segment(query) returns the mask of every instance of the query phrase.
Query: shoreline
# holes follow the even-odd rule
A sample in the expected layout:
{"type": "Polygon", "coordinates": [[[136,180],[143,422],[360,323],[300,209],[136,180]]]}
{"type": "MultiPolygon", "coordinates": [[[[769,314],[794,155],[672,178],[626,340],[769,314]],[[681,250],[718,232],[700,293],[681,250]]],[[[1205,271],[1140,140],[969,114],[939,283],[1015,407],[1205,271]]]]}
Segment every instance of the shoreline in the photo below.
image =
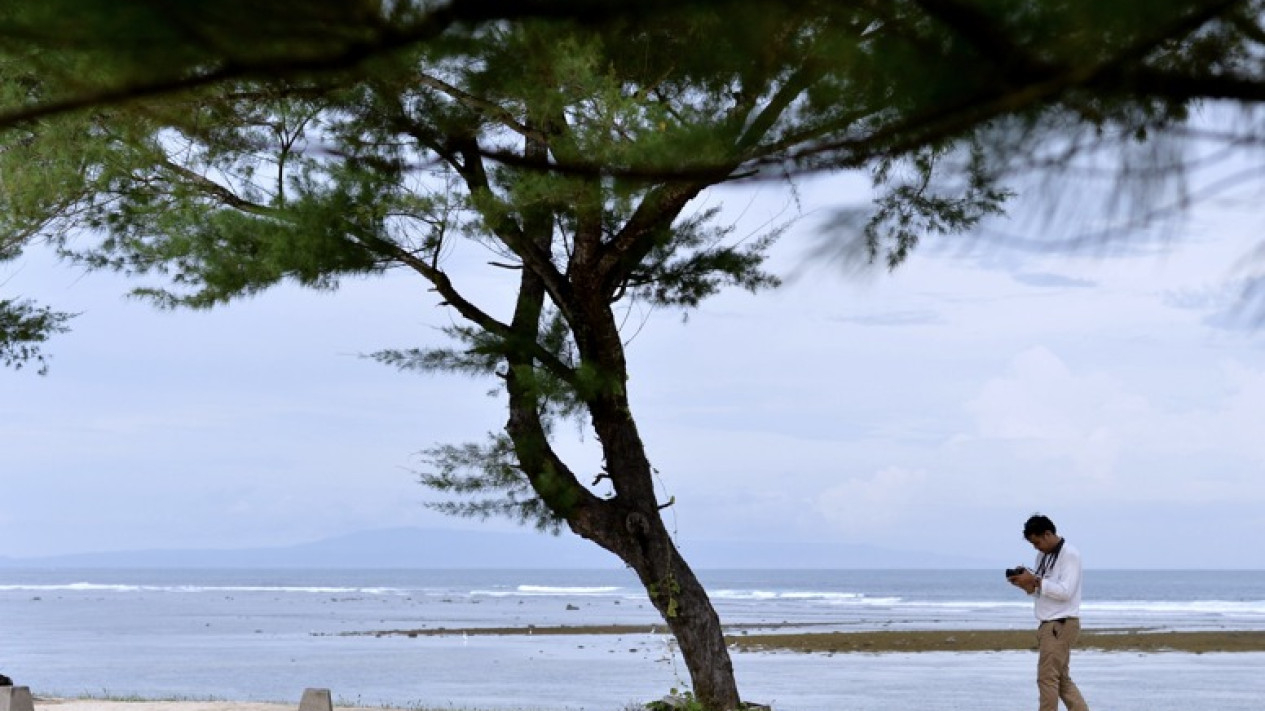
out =
{"type": "MultiPolygon", "coordinates": [[[[1009,630],[906,630],[791,632],[763,631],[788,628],[801,629],[805,626],[789,623],[726,627],[726,639],[732,648],[747,652],[792,651],[806,653],[967,652],[1025,651],[1036,649],[1035,629],[1009,630]]],[[[1199,654],[1217,652],[1265,652],[1265,631],[1168,631],[1145,628],[1092,629],[1083,629],[1075,646],[1080,650],[1157,653],[1180,652],[1199,654]]],[[[406,637],[483,636],[581,636],[667,633],[667,627],[638,625],[583,625],[537,626],[529,625],[520,627],[481,627],[378,630],[339,633],[338,636],[406,637]]]]}

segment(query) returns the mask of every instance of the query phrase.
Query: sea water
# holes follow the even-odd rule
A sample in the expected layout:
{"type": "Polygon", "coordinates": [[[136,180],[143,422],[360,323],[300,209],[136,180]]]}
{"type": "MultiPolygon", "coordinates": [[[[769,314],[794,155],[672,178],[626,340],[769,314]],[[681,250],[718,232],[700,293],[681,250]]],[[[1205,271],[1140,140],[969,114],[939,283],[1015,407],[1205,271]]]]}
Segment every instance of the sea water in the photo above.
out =
{"type": "MultiPolygon", "coordinates": [[[[689,685],[675,642],[628,570],[0,570],[0,670],[39,694],[209,698],[296,702],[305,687],[331,688],[338,704],[494,709],[580,709],[616,711],[689,685]],[[617,635],[469,635],[460,630],[481,627],[538,627],[559,625],[628,625],[636,631],[617,635]],[[437,635],[407,635],[410,630],[443,631],[437,635]]],[[[897,629],[1033,629],[1032,604],[996,571],[749,570],[700,572],[723,622],[738,634],[778,627],[798,631],[897,629]]],[[[789,652],[733,652],[743,696],[788,711],[911,709],[1014,709],[1035,705],[1034,653],[805,654],[789,652]]],[[[1161,630],[1265,630],[1265,571],[1086,571],[1082,624],[1088,629],[1125,627],[1161,630]]],[[[1149,654],[1080,651],[1074,655],[1073,673],[1092,706],[1127,711],[1194,709],[1241,711],[1265,709],[1265,653],[1149,654]]]]}

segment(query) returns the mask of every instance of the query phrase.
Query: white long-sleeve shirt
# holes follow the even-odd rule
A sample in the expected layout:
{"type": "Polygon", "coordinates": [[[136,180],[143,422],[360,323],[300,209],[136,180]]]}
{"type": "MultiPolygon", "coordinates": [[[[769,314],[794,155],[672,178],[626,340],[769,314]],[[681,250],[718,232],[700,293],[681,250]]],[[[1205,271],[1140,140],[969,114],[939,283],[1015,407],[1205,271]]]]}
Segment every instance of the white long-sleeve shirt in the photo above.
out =
{"type": "MultiPolygon", "coordinates": [[[[1082,591],[1082,565],[1080,552],[1065,540],[1053,565],[1042,574],[1040,587],[1036,593],[1034,610],[1036,618],[1042,622],[1069,617],[1079,617],[1082,591]]],[[[1043,554],[1038,554],[1034,571],[1039,569],[1043,554]]]]}

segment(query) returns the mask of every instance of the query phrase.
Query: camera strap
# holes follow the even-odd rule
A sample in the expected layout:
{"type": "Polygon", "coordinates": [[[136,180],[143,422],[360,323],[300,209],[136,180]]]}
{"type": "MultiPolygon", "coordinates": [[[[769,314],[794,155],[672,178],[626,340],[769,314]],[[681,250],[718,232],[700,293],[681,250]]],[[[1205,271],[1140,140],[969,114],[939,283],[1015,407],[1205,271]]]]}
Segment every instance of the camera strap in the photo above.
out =
{"type": "Polygon", "coordinates": [[[1043,554],[1038,564],[1038,567],[1035,573],[1036,577],[1043,577],[1052,570],[1066,540],[1061,538],[1059,542],[1050,553],[1043,554]]]}

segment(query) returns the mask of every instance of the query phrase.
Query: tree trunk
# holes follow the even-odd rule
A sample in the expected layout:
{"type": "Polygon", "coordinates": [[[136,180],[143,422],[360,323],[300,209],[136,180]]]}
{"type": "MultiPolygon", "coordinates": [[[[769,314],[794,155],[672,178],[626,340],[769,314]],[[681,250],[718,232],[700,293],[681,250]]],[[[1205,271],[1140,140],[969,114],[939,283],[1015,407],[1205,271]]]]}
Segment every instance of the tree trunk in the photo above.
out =
{"type": "Polygon", "coordinates": [[[573,531],[610,550],[633,569],[674,636],[689,674],[694,696],[709,711],[728,711],[742,707],[735,676],[719,618],[703,586],[678,551],[663,523],[656,507],[641,511],[612,506],[600,516],[572,522],[573,531]]]}
{"type": "Polygon", "coordinates": [[[741,702],[731,659],[725,641],[720,621],[703,587],[685,561],[678,554],[674,559],[674,578],[677,584],[674,593],[677,597],[675,615],[664,615],[677,641],[690,674],[695,695],[706,709],[727,710],[740,708],[741,702]]]}
{"type": "Polygon", "coordinates": [[[673,632],[690,676],[695,697],[709,710],[717,711],[737,709],[741,704],[735,675],[719,618],[704,588],[669,538],[666,543],[668,559],[666,565],[652,560],[647,568],[634,567],[656,606],[673,632]]]}
{"type": "MultiPolygon", "coordinates": [[[[534,390],[520,379],[518,369],[533,367],[532,354],[510,355],[506,382],[512,412],[507,427],[522,465],[538,495],[573,531],[612,552],[633,569],[675,637],[689,673],[695,698],[709,711],[733,711],[741,706],[735,676],[719,619],[701,583],[679,553],[663,521],[655,491],[653,471],[630,408],[626,387],[628,379],[623,341],[611,305],[610,288],[579,245],[600,245],[601,223],[592,221],[577,232],[576,256],[568,268],[574,299],[558,305],[566,315],[582,360],[597,375],[584,397],[615,493],[611,499],[599,499],[581,485],[548,445],[548,437],[541,421],[541,405],[534,390]]],[[[525,338],[536,340],[546,291],[543,279],[525,268],[512,329],[525,338]]],[[[550,244],[552,222],[543,220],[531,231],[542,250],[550,244]]],[[[600,205],[591,214],[601,215],[600,205]]]]}
{"type": "Polygon", "coordinates": [[[573,531],[614,553],[633,569],[676,639],[690,676],[695,697],[708,711],[730,711],[742,705],[720,621],[701,583],[681,556],[663,522],[655,489],[654,472],[633,416],[626,389],[628,378],[623,342],[604,285],[581,278],[592,273],[573,263],[570,277],[580,297],[570,319],[577,346],[585,363],[592,366],[600,384],[586,396],[586,405],[603,452],[606,473],[614,489],[614,496],[574,510],[566,519],[573,531]]]}
{"type": "Polygon", "coordinates": [[[594,424],[602,443],[609,475],[616,488],[617,496],[594,507],[600,511],[598,515],[571,521],[573,530],[613,552],[633,569],[675,637],[688,670],[696,699],[711,711],[730,711],[741,706],[736,680],[719,618],[704,588],[677,549],[663,521],[654,491],[652,471],[626,402],[622,397],[615,397],[616,407],[591,407],[594,424]]]}

